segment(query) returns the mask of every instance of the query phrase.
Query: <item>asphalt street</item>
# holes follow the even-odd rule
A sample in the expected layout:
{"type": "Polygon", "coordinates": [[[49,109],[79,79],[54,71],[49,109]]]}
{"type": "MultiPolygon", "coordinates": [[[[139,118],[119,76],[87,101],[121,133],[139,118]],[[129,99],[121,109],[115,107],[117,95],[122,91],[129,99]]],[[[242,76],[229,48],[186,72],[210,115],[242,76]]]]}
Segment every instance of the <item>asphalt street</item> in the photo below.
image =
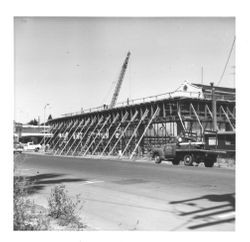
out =
{"type": "Polygon", "coordinates": [[[194,231],[198,230],[215,231],[231,231],[235,229],[235,170],[223,168],[214,168],[175,166],[167,164],[154,165],[154,163],[129,161],[96,159],[63,157],[33,154],[25,154],[21,167],[22,175],[32,177],[35,183],[30,193],[32,198],[39,204],[46,206],[48,197],[52,187],[59,184],[65,184],[67,189],[72,196],[80,194],[84,204],[81,214],[84,223],[94,230],[149,230],[176,231],[189,230],[194,231]]]}

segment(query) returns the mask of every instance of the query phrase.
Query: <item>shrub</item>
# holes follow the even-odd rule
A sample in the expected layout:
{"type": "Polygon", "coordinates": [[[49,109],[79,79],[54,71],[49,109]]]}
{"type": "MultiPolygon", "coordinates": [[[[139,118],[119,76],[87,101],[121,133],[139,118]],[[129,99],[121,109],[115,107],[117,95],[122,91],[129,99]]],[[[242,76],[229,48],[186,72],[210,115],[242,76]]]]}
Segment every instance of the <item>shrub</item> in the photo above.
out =
{"type": "Polygon", "coordinates": [[[84,227],[80,220],[78,214],[82,207],[79,194],[76,197],[76,201],[73,201],[68,195],[64,185],[56,186],[51,190],[50,196],[48,200],[49,206],[48,210],[36,204],[28,198],[28,190],[35,184],[28,179],[21,175],[20,168],[26,157],[19,155],[14,157],[14,182],[13,191],[14,209],[13,224],[14,230],[49,230],[53,229],[51,218],[53,218],[62,226],[68,226],[69,229],[73,229],[78,230],[84,227]]]}
{"type": "Polygon", "coordinates": [[[13,224],[14,230],[47,230],[49,227],[49,220],[44,213],[39,210],[37,205],[29,199],[27,198],[28,194],[27,189],[28,187],[32,186],[32,182],[31,182],[23,176],[21,176],[20,168],[22,164],[25,160],[25,156],[21,154],[22,155],[14,155],[14,173],[13,196],[13,211],[14,209],[13,224]]]}
{"type": "Polygon", "coordinates": [[[76,196],[76,200],[74,202],[69,196],[67,190],[65,190],[65,186],[63,185],[59,185],[52,188],[50,196],[48,200],[49,208],[49,216],[50,216],[55,219],[58,219],[59,223],[59,225],[64,226],[69,226],[72,228],[78,229],[83,228],[83,224],[79,221],[81,220],[78,214],[82,208],[80,197],[79,195],[76,196]]]}
{"type": "Polygon", "coordinates": [[[31,184],[25,178],[21,177],[15,177],[14,180],[14,220],[13,222],[14,230],[47,230],[49,227],[49,221],[46,217],[45,215],[38,211],[37,206],[27,198],[27,192],[25,188],[31,184]]]}

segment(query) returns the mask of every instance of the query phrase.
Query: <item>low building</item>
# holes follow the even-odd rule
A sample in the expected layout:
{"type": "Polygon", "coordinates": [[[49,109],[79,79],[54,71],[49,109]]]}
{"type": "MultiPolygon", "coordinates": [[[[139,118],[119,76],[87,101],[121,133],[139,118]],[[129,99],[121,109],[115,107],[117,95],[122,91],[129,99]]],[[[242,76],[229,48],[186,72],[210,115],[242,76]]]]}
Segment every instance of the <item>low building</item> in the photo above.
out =
{"type": "Polygon", "coordinates": [[[21,124],[21,123],[14,122],[14,140],[17,141],[24,143],[31,142],[31,141],[35,143],[34,144],[40,143],[44,136],[47,137],[51,137],[52,135],[52,133],[50,133],[50,126],[38,125],[21,124]]]}
{"type": "MultiPolygon", "coordinates": [[[[211,99],[212,87],[211,85],[207,85],[201,84],[191,83],[188,81],[184,81],[175,91],[170,94],[171,97],[181,97],[190,98],[207,99],[211,99]]],[[[215,98],[218,100],[225,100],[234,101],[236,93],[235,88],[230,88],[224,87],[214,86],[215,92],[215,98]]]]}

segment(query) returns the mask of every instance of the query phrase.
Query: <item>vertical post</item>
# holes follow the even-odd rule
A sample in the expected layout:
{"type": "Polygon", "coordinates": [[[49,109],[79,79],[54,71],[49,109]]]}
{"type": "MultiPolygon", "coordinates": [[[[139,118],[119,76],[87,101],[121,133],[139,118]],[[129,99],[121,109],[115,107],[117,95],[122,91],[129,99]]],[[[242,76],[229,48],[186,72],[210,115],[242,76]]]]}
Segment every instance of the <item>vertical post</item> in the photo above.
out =
{"type": "Polygon", "coordinates": [[[212,88],[212,105],[213,121],[213,130],[216,131],[218,130],[217,123],[217,109],[216,102],[215,91],[214,84],[212,81],[210,84],[212,88]]]}
{"type": "Polygon", "coordinates": [[[163,117],[166,118],[166,111],[165,102],[163,102],[163,117]]]}

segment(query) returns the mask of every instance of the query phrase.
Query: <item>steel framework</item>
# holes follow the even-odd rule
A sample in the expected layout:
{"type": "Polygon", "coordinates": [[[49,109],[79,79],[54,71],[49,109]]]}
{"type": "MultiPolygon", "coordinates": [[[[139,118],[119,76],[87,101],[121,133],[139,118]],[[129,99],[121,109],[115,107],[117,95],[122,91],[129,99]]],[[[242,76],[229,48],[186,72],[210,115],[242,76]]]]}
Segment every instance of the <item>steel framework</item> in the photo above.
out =
{"type": "MultiPolygon", "coordinates": [[[[182,133],[188,136],[195,136],[198,140],[202,140],[203,133],[209,130],[213,130],[213,115],[214,111],[211,99],[186,98],[179,98],[169,98],[147,102],[110,109],[106,109],[70,116],[54,119],[49,121],[53,135],[47,142],[50,146],[51,151],[58,155],[86,156],[91,157],[104,157],[118,155],[120,158],[125,157],[132,159],[137,156],[146,155],[153,146],[163,144],[172,136],[176,136],[182,133]]],[[[217,126],[218,130],[235,131],[236,122],[235,111],[235,101],[231,100],[224,100],[216,99],[216,110],[217,126]]]]}

